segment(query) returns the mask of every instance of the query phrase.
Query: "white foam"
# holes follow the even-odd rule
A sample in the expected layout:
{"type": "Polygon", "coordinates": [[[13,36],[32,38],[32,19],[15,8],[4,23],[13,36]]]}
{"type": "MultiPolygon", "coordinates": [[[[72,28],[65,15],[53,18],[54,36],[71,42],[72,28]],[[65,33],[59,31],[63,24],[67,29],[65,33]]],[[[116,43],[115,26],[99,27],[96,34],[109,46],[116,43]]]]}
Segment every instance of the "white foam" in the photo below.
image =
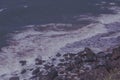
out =
{"type": "Polygon", "coordinates": [[[28,5],[25,5],[22,7],[27,8],[28,8],[28,5]]]}
{"type": "Polygon", "coordinates": [[[2,8],[1,7],[0,12],[4,12],[2,11],[6,10],[6,8],[2,8]]]}
{"type": "Polygon", "coordinates": [[[116,7],[111,7],[112,8],[109,8],[115,12],[117,13],[113,14],[103,14],[101,15],[97,18],[100,23],[105,24],[110,24],[116,22],[120,22],[120,8],[116,7]]]}

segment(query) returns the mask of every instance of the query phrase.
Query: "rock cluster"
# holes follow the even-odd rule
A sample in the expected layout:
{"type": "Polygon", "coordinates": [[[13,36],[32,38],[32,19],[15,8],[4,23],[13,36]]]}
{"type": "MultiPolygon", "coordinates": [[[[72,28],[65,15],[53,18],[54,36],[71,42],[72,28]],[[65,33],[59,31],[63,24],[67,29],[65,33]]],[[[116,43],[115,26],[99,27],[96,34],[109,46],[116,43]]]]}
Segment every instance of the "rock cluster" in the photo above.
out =
{"type": "MultiPolygon", "coordinates": [[[[38,58],[35,59],[35,67],[30,69],[24,69],[21,71],[21,75],[22,75],[26,74],[28,70],[31,71],[32,76],[28,79],[23,79],[26,80],[104,80],[105,77],[115,69],[118,69],[119,71],[120,61],[120,47],[116,47],[118,48],[114,48],[111,53],[104,52],[94,53],[90,48],[86,48],[82,51],[78,53],[73,53],[59,54],[61,53],[56,54],[56,57],[52,57],[50,61],[46,62],[46,61],[41,60],[38,58]]],[[[8,80],[22,80],[17,77],[12,77],[8,80]]],[[[21,64],[22,62],[22,66],[25,66],[25,61],[20,61],[21,64]]]]}

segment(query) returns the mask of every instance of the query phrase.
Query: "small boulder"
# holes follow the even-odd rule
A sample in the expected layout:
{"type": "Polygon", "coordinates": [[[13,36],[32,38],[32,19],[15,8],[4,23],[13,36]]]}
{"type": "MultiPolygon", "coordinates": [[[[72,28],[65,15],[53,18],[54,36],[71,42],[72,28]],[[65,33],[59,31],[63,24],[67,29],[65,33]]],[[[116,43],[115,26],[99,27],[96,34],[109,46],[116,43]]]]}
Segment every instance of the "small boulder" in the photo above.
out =
{"type": "Polygon", "coordinates": [[[56,57],[60,57],[61,55],[62,54],[58,53],[57,52],[56,57]]]}
{"type": "Polygon", "coordinates": [[[32,75],[36,75],[39,74],[40,70],[41,69],[37,68],[33,70],[32,75]]]}
{"type": "Polygon", "coordinates": [[[20,80],[19,77],[12,77],[8,80],[20,80]]]}
{"type": "Polygon", "coordinates": [[[52,68],[51,68],[50,72],[48,74],[49,80],[54,80],[58,75],[58,73],[56,69],[52,68]]]}
{"type": "Polygon", "coordinates": [[[26,60],[22,60],[18,62],[22,65],[20,66],[22,66],[26,65],[27,61],[26,60]]]}
{"type": "Polygon", "coordinates": [[[96,56],[94,52],[89,48],[86,47],[84,51],[81,55],[82,55],[82,60],[85,62],[92,62],[96,61],[96,56]]]}
{"type": "Polygon", "coordinates": [[[21,75],[22,74],[26,73],[26,69],[24,69],[21,71],[21,75]]]}
{"type": "Polygon", "coordinates": [[[41,59],[37,58],[35,60],[35,65],[41,65],[43,62],[41,59]]]}

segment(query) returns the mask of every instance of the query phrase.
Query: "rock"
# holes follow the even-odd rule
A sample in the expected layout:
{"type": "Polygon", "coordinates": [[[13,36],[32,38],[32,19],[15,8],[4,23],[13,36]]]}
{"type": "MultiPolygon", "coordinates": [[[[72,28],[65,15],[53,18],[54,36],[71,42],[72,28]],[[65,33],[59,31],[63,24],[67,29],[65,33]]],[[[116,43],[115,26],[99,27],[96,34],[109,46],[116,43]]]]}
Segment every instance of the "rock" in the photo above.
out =
{"type": "Polygon", "coordinates": [[[82,58],[83,61],[88,62],[92,62],[96,61],[96,56],[94,52],[90,49],[89,48],[85,48],[84,52],[81,54],[82,58]]]}
{"type": "Polygon", "coordinates": [[[120,57],[120,47],[116,48],[114,48],[112,54],[113,54],[112,59],[115,60],[119,59],[120,57]]]}
{"type": "MultiPolygon", "coordinates": [[[[113,49],[113,52],[108,54],[109,53],[104,52],[100,52],[96,54],[89,48],[86,47],[84,50],[76,54],[71,53],[67,53],[63,55],[62,55],[59,53],[57,53],[55,58],[49,58],[51,59],[49,63],[49,61],[46,61],[45,65],[44,63],[43,66],[39,68],[39,66],[41,66],[43,62],[44,61],[38,58],[35,59],[35,66],[37,67],[32,67],[31,71],[29,72],[32,72],[32,77],[28,80],[104,80],[105,76],[106,76],[110,73],[115,69],[119,69],[120,71],[119,65],[120,67],[120,47],[118,48],[113,49]],[[54,64],[54,61],[56,61],[59,60],[59,62],[58,64],[54,64]]],[[[23,69],[21,72],[21,74],[25,74],[23,73],[27,72],[25,71],[30,69],[23,69]]],[[[11,77],[11,79],[9,80],[20,80],[15,77],[11,77]]],[[[22,66],[26,64],[24,61],[20,61],[20,62],[22,66]]],[[[120,76],[115,76],[118,77],[120,76]]]]}
{"type": "Polygon", "coordinates": [[[90,48],[86,47],[85,46],[84,53],[85,54],[89,54],[87,53],[91,54],[95,54],[94,53],[90,48]]]}
{"type": "Polygon", "coordinates": [[[71,59],[72,59],[69,53],[64,54],[63,56],[65,59],[67,61],[71,59]]]}
{"type": "Polygon", "coordinates": [[[81,65],[83,63],[82,58],[83,57],[78,56],[74,58],[75,63],[77,66],[77,64],[81,65]]]}
{"type": "Polygon", "coordinates": [[[74,58],[77,54],[72,53],[68,53],[68,54],[70,58],[70,59],[74,59],[74,58]]]}
{"type": "Polygon", "coordinates": [[[106,54],[105,58],[108,60],[112,60],[112,58],[113,54],[111,53],[107,53],[109,54],[106,54]]]}
{"type": "Polygon", "coordinates": [[[55,80],[66,80],[64,79],[63,78],[59,76],[54,79],[55,80]]]}
{"type": "Polygon", "coordinates": [[[60,57],[61,55],[62,54],[58,53],[57,52],[56,57],[60,57]]]}
{"type": "Polygon", "coordinates": [[[37,78],[40,78],[36,75],[33,76],[29,79],[32,80],[40,80],[37,78]]]}
{"type": "Polygon", "coordinates": [[[69,63],[66,67],[67,72],[68,71],[72,71],[74,69],[74,65],[71,63],[69,63]]]}
{"type": "Polygon", "coordinates": [[[37,58],[35,60],[35,65],[42,65],[43,61],[41,59],[37,58]]]}
{"type": "Polygon", "coordinates": [[[48,74],[49,80],[54,80],[58,75],[58,73],[56,69],[52,68],[51,68],[50,72],[48,74]]]}
{"type": "Polygon", "coordinates": [[[36,75],[39,74],[40,70],[39,67],[37,68],[34,70],[33,69],[32,75],[36,75]]]}
{"type": "Polygon", "coordinates": [[[97,58],[101,58],[106,57],[106,54],[104,52],[100,52],[98,53],[97,54],[97,58]]]}
{"type": "Polygon", "coordinates": [[[20,80],[19,77],[12,77],[8,80],[20,80]]]}
{"type": "Polygon", "coordinates": [[[26,69],[24,69],[21,71],[21,75],[22,74],[26,73],[26,69]]]}
{"type": "Polygon", "coordinates": [[[21,65],[22,66],[26,65],[27,61],[23,60],[19,61],[19,62],[21,65]]]}
{"type": "Polygon", "coordinates": [[[58,66],[65,66],[65,64],[63,63],[59,63],[58,66]]]}
{"type": "Polygon", "coordinates": [[[53,67],[55,65],[51,64],[45,64],[44,67],[44,69],[48,70],[49,69],[53,67]]]}
{"type": "Polygon", "coordinates": [[[52,58],[52,61],[55,61],[56,59],[57,58],[52,58]]]}
{"type": "Polygon", "coordinates": [[[64,62],[66,60],[62,59],[58,59],[61,61],[59,62],[64,62]]]}
{"type": "Polygon", "coordinates": [[[114,60],[110,62],[113,67],[113,70],[115,68],[116,69],[120,69],[120,58],[116,60],[114,60]]]}
{"type": "Polygon", "coordinates": [[[38,79],[34,79],[37,80],[52,80],[46,75],[42,75],[38,77],[40,78],[38,79]]]}

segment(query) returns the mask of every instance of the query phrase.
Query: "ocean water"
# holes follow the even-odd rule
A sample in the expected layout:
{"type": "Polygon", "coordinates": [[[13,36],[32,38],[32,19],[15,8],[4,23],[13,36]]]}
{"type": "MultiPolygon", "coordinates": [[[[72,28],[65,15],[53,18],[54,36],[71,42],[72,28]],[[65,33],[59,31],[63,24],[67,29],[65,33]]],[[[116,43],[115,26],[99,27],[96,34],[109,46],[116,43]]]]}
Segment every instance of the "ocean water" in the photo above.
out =
{"type": "Polygon", "coordinates": [[[78,21],[72,17],[77,16],[83,14],[88,14],[96,16],[100,14],[107,14],[113,13],[112,11],[107,8],[108,7],[110,6],[110,2],[113,6],[112,2],[115,2],[117,6],[118,4],[119,6],[119,0],[91,0],[93,1],[85,0],[75,0],[77,1],[69,0],[51,0],[53,1],[45,0],[35,0],[37,1],[31,0],[19,0],[21,1],[14,0],[8,1],[10,0],[0,0],[0,38],[0,47],[7,45],[5,40],[6,40],[7,37],[4,35],[8,35],[8,34],[17,30],[20,30],[24,27],[22,26],[31,25],[41,24],[54,23],[77,23],[86,24],[86,21],[78,21]]]}
{"type": "MultiPolygon", "coordinates": [[[[102,51],[106,51],[111,48],[120,44],[120,1],[118,0],[85,0],[50,0],[22,0],[18,1],[14,0],[0,0],[0,50],[1,48],[0,55],[0,75],[10,75],[13,72],[21,70],[21,66],[18,62],[21,60],[27,60],[28,62],[28,66],[32,64],[35,58],[39,56],[41,58],[47,60],[52,56],[59,52],[63,54],[64,53],[71,52],[75,53],[80,51],[84,49],[85,47],[89,47],[95,51],[97,52],[102,51]],[[15,66],[17,67],[12,67],[15,66]]],[[[7,77],[5,76],[3,80],[7,80],[7,77]]]]}

